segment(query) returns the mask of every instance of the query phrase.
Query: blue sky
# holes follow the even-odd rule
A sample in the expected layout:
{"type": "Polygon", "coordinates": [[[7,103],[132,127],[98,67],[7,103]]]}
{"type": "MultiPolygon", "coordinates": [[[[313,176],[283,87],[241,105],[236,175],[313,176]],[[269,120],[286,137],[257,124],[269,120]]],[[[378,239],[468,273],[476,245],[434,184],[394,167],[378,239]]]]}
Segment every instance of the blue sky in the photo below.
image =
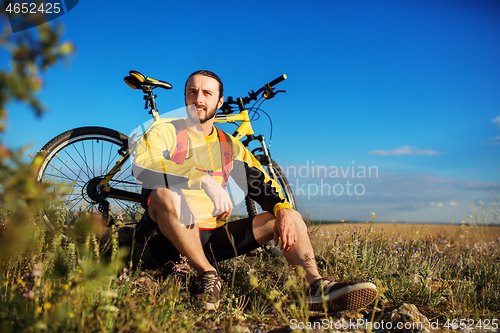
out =
{"type": "MultiPolygon", "coordinates": [[[[75,43],[76,51],[68,63],[49,70],[44,76],[44,86],[40,96],[47,107],[47,113],[39,119],[21,105],[9,104],[9,129],[0,139],[12,148],[30,145],[26,152],[32,153],[57,134],[71,128],[89,125],[111,127],[127,134],[150,117],[143,109],[142,95],[124,84],[122,79],[131,68],[174,85],[173,91],[158,91],[158,107],[162,113],[183,106],[183,82],[191,72],[200,69],[212,69],[224,80],[226,96],[244,95],[285,72],[289,78],[278,87],[288,91],[262,106],[273,118],[272,155],[285,170],[295,191],[300,211],[320,220],[370,220],[370,212],[375,211],[379,220],[403,222],[462,221],[472,212],[471,206],[495,201],[491,191],[500,191],[500,2],[491,0],[323,1],[256,1],[243,4],[226,1],[125,1],[80,1],[76,7],[56,20],[65,26],[64,38],[75,43]],[[329,172],[313,178],[313,169],[329,172]]],[[[262,117],[254,127],[269,138],[269,122],[262,117]]],[[[0,53],[0,66],[8,66],[5,55],[0,53]]]]}

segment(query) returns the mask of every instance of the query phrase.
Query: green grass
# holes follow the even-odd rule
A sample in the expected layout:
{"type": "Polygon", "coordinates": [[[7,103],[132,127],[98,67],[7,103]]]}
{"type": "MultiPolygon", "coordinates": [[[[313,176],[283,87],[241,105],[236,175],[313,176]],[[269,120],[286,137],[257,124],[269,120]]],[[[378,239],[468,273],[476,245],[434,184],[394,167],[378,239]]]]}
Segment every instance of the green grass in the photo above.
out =
{"type": "MultiPolygon", "coordinates": [[[[304,304],[306,286],[299,268],[297,275],[282,257],[273,257],[263,250],[217,264],[224,281],[220,308],[215,312],[204,312],[193,307],[188,289],[196,276],[185,262],[178,265],[175,272],[164,272],[133,266],[132,261],[141,254],[118,246],[118,229],[113,229],[104,241],[91,232],[81,233],[79,243],[68,242],[58,233],[48,233],[36,223],[19,223],[13,214],[3,214],[0,240],[0,332],[48,332],[191,332],[218,328],[228,332],[236,325],[267,325],[273,327],[288,325],[292,318],[306,323],[312,315],[304,304]]],[[[331,235],[326,227],[310,226],[310,235],[317,254],[318,264],[321,273],[338,281],[355,280],[367,280],[376,283],[381,291],[377,307],[387,307],[405,302],[415,305],[430,318],[443,320],[457,318],[483,319],[500,317],[500,259],[500,241],[467,242],[469,234],[464,231],[456,241],[442,236],[407,240],[401,235],[383,235],[344,224],[342,231],[331,235]]]]}

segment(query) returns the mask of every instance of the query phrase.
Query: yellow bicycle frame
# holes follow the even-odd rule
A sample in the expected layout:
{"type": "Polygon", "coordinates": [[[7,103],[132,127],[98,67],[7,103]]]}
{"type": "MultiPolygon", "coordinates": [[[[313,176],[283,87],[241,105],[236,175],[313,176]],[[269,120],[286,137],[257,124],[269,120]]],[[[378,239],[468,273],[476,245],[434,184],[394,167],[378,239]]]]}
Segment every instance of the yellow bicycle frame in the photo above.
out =
{"type": "Polygon", "coordinates": [[[217,114],[215,118],[215,123],[230,123],[241,122],[241,123],[234,133],[234,137],[238,140],[240,140],[249,135],[253,135],[254,133],[249,116],[247,110],[243,110],[236,114],[230,115],[221,114],[217,114]]]}

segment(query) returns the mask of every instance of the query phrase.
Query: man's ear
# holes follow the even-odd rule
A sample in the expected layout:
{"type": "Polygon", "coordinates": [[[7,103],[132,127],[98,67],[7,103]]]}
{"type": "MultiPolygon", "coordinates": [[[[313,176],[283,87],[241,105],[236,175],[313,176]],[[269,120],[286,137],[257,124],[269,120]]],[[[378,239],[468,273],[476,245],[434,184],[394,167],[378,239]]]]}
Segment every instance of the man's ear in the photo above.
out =
{"type": "Polygon", "coordinates": [[[217,109],[220,109],[224,102],[224,96],[222,96],[219,101],[218,104],[217,109]]]}

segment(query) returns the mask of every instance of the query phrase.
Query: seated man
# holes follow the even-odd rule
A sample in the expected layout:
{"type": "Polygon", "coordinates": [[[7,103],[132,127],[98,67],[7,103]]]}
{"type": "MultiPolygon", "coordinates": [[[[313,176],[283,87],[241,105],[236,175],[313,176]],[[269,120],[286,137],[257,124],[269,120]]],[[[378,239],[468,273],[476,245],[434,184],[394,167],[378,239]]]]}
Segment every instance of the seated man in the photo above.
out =
{"type": "Polygon", "coordinates": [[[238,140],[213,126],[216,112],[223,104],[223,85],[218,76],[208,71],[199,71],[190,75],[185,86],[185,99],[187,119],[183,119],[161,122],[154,126],[139,140],[134,161],[134,174],[147,187],[151,189],[144,219],[150,222],[158,231],[147,241],[153,258],[165,263],[178,260],[181,254],[198,273],[198,290],[194,293],[195,303],[206,310],[218,308],[222,281],[213,264],[251,251],[274,239],[276,247],[281,241],[281,249],[289,264],[303,267],[306,273],[305,277],[310,286],[309,302],[313,309],[322,310],[324,298],[331,310],[358,309],[371,303],[376,296],[376,286],[367,282],[336,282],[320,276],[306,226],[300,214],[293,210],[283,195],[279,185],[269,177],[253,155],[238,140]],[[226,223],[234,204],[225,188],[229,172],[238,185],[267,212],[254,217],[226,223]],[[187,142],[177,142],[185,140],[180,137],[187,134],[187,142]]]}

